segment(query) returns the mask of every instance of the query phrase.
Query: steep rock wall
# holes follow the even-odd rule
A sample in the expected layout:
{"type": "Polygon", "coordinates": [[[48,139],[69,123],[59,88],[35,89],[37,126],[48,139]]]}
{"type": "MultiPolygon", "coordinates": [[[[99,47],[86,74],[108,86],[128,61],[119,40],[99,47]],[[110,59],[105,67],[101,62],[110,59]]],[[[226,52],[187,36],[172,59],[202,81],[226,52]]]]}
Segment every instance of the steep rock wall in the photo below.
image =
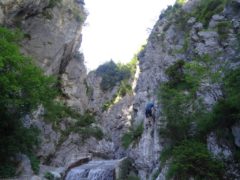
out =
{"type": "MultiPolygon", "coordinates": [[[[79,135],[72,132],[64,141],[59,144],[60,134],[53,131],[52,126],[38,121],[35,124],[41,129],[43,136],[43,143],[38,155],[42,157],[50,157],[50,164],[54,166],[64,166],[75,156],[84,153],[91,153],[108,158],[119,158],[127,156],[134,160],[134,165],[137,169],[139,177],[144,180],[151,179],[156,170],[160,168],[161,172],[157,179],[165,179],[167,168],[160,166],[159,156],[167,140],[159,136],[160,127],[164,126],[165,118],[162,111],[162,104],[158,99],[159,86],[168,80],[165,70],[179,59],[191,61],[193,57],[206,54],[215,54],[222,52],[216,59],[221,63],[229,62],[231,68],[239,65],[239,44],[238,34],[240,30],[239,12],[235,9],[240,7],[239,1],[235,0],[234,5],[228,5],[223,11],[211,16],[206,28],[194,15],[183,19],[162,14],[150,34],[146,47],[138,54],[140,71],[136,80],[136,86],[132,94],[127,94],[116,102],[107,110],[102,109],[105,102],[111,100],[118,91],[119,83],[109,91],[103,91],[100,87],[101,79],[93,72],[86,76],[86,70],[83,64],[84,59],[82,54],[76,53],[81,43],[81,30],[85,16],[82,1],[66,0],[49,8],[49,1],[20,0],[20,1],[7,0],[0,3],[0,23],[12,27],[19,26],[25,34],[25,38],[22,43],[22,51],[26,54],[32,56],[38,65],[43,68],[46,74],[54,74],[62,79],[61,88],[65,97],[64,101],[82,113],[87,109],[94,113],[105,135],[104,140],[98,141],[94,138],[88,139],[86,143],[82,144],[79,135]],[[145,125],[139,140],[130,145],[127,150],[122,147],[122,136],[132,126],[136,126],[142,123],[145,125]],[[154,124],[148,125],[149,119],[145,118],[145,106],[150,100],[157,105],[156,120],[154,124]],[[231,23],[224,36],[217,30],[218,24],[227,21],[231,23]]],[[[223,95],[218,84],[203,84],[197,95],[203,97],[205,103],[210,109],[217,99],[223,95]]],[[[207,137],[209,150],[216,154],[222,154],[231,155],[231,148],[224,146],[219,146],[213,133],[207,137]]],[[[190,0],[183,8],[184,12],[192,12],[200,0],[190,0]]],[[[239,126],[237,123],[232,129],[236,145],[239,146],[239,126]]],[[[60,129],[64,130],[69,122],[67,118],[61,125],[60,129]]]]}
{"type": "MultiPolygon", "coordinates": [[[[239,27],[239,13],[232,9],[239,7],[238,1],[234,1],[226,6],[222,12],[212,15],[206,27],[192,15],[184,19],[184,13],[191,13],[200,1],[190,1],[183,6],[183,13],[178,17],[165,14],[162,14],[152,30],[147,43],[144,49],[139,55],[140,74],[135,92],[136,92],[133,103],[133,108],[136,112],[134,118],[135,122],[142,121],[146,122],[147,120],[144,116],[144,108],[147,102],[151,101],[157,103],[157,122],[149,129],[145,128],[141,138],[137,146],[131,147],[128,155],[134,159],[141,179],[151,179],[151,173],[155,172],[154,168],[159,166],[159,159],[160,153],[166,143],[166,139],[162,139],[159,135],[160,127],[164,126],[165,118],[162,113],[162,103],[158,101],[157,97],[161,84],[169,80],[165,72],[170,65],[179,60],[191,61],[194,57],[206,55],[207,54],[217,59],[221,63],[227,63],[231,67],[236,67],[240,64],[238,60],[239,55],[238,46],[239,41],[238,37],[239,27]],[[230,22],[231,26],[225,32],[220,32],[217,26],[223,22],[230,22]],[[151,131],[155,132],[150,136],[151,131]],[[188,41],[187,48],[185,42],[188,41]],[[225,38],[221,37],[225,34],[225,38]]],[[[202,97],[206,106],[210,109],[222,95],[221,89],[218,84],[209,84],[207,83],[202,85],[197,95],[202,97]]],[[[231,148],[224,145],[219,145],[212,137],[211,133],[208,138],[208,144],[209,150],[215,154],[225,154],[227,158],[231,152],[231,148]]],[[[157,179],[166,179],[166,167],[160,167],[162,172],[157,179]]],[[[233,127],[233,131],[236,139],[236,131],[237,127],[233,127]]],[[[218,67],[217,63],[214,67],[218,67]]],[[[232,171],[235,173],[236,169],[232,171]]]]}
{"type": "MultiPolygon", "coordinates": [[[[26,55],[32,57],[35,63],[42,68],[46,75],[53,75],[59,79],[61,90],[65,97],[61,100],[82,113],[86,107],[87,102],[86,93],[86,89],[84,83],[86,76],[86,70],[83,56],[78,52],[82,39],[82,27],[87,15],[87,14],[84,8],[84,1],[80,0],[17,0],[5,0],[0,2],[0,25],[15,29],[18,28],[25,35],[21,43],[21,51],[26,55]]],[[[37,155],[43,162],[50,161],[52,156],[61,148],[58,148],[62,133],[66,128],[65,123],[68,123],[69,119],[65,119],[60,129],[55,129],[51,123],[46,123],[43,117],[44,111],[41,106],[31,117],[27,116],[25,119],[39,128],[41,132],[41,144],[38,150],[37,155]]],[[[69,156],[68,160],[72,158],[73,153],[69,156]]],[[[74,145],[74,140],[69,141],[74,145]]],[[[64,164],[64,161],[57,164],[64,164]]],[[[71,139],[72,135],[68,138],[71,139]]]]}

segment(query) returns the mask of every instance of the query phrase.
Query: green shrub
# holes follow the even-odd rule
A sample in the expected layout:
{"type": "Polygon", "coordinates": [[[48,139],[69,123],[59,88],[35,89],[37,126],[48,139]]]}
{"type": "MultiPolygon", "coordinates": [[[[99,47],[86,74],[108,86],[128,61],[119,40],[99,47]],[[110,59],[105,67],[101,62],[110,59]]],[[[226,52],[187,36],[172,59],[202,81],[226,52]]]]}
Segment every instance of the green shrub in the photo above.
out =
{"type": "Polygon", "coordinates": [[[162,12],[161,11],[160,19],[161,19],[165,17],[166,18],[171,19],[177,16],[174,16],[179,12],[182,6],[180,5],[182,4],[176,3],[172,6],[168,6],[167,9],[162,12]]]}
{"type": "Polygon", "coordinates": [[[49,0],[48,8],[52,8],[56,6],[57,5],[63,1],[61,0],[49,0]]]}
{"type": "Polygon", "coordinates": [[[122,145],[126,150],[132,142],[139,140],[144,130],[144,127],[142,122],[141,124],[140,124],[135,128],[131,128],[130,131],[125,133],[122,137],[122,145]]]}
{"type": "Polygon", "coordinates": [[[127,176],[130,172],[132,167],[132,163],[131,159],[127,158],[128,159],[124,159],[120,166],[119,178],[120,180],[122,179],[126,179],[127,176]]]}
{"type": "Polygon", "coordinates": [[[185,62],[182,60],[178,60],[180,61],[176,61],[173,65],[169,66],[166,70],[166,73],[169,79],[169,83],[168,84],[172,87],[174,87],[181,83],[185,81],[185,79],[184,70],[183,70],[185,62]]]}
{"type": "Polygon", "coordinates": [[[86,12],[83,11],[85,10],[80,10],[79,8],[75,6],[76,7],[74,7],[71,9],[70,10],[74,17],[77,22],[82,23],[85,21],[87,14],[86,16],[86,12]]]}
{"type": "Polygon", "coordinates": [[[39,168],[40,162],[40,160],[33,154],[29,154],[28,156],[30,160],[31,164],[31,167],[34,173],[37,174],[39,173],[39,170],[40,166],[39,168]]]}
{"type": "Polygon", "coordinates": [[[98,67],[96,71],[97,76],[101,76],[102,78],[101,84],[101,89],[105,91],[113,88],[116,84],[125,79],[126,79],[130,78],[131,74],[130,70],[127,67],[120,64],[118,65],[116,64],[112,61],[110,61],[98,67]]]}
{"type": "Polygon", "coordinates": [[[127,94],[131,94],[132,92],[132,87],[126,80],[122,80],[120,83],[119,88],[117,92],[118,93],[114,95],[110,100],[105,102],[102,107],[102,111],[105,111],[109,109],[115,102],[118,97],[123,97],[127,94]]]}
{"type": "Polygon", "coordinates": [[[201,98],[196,96],[196,92],[198,85],[197,80],[190,78],[190,74],[191,74],[193,70],[187,69],[187,65],[184,61],[180,60],[175,63],[166,70],[166,73],[169,79],[169,81],[165,83],[161,86],[159,95],[160,101],[163,105],[163,112],[166,117],[166,127],[160,130],[160,134],[170,139],[172,143],[176,143],[180,141],[189,137],[191,133],[190,130],[193,122],[200,118],[205,114],[201,98]]]}
{"type": "Polygon", "coordinates": [[[126,150],[129,146],[133,141],[133,137],[132,132],[129,132],[125,133],[122,137],[122,145],[126,150]]]}
{"type": "Polygon", "coordinates": [[[182,5],[183,5],[188,1],[184,0],[176,0],[176,3],[182,5]]]}
{"type": "Polygon", "coordinates": [[[80,113],[78,116],[76,115],[77,123],[76,121],[75,126],[81,126],[85,127],[86,126],[90,126],[91,124],[96,122],[95,117],[90,113],[87,112],[81,115],[80,113]]]}
{"type": "Polygon", "coordinates": [[[130,79],[135,73],[136,69],[137,58],[136,54],[133,59],[127,64],[120,64],[122,63],[115,64],[112,60],[104,64],[99,66],[96,71],[96,75],[102,77],[102,80],[100,85],[102,90],[106,91],[112,89],[116,84],[121,82],[121,81],[130,79]]]}
{"type": "Polygon", "coordinates": [[[228,0],[210,0],[212,1],[206,0],[201,0],[199,4],[192,15],[196,17],[198,21],[201,21],[206,29],[213,15],[218,14],[222,12],[223,12],[225,6],[228,0]]]}
{"type": "Polygon", "coordinates": [[[144,130],[144,127],[142,122],[141,124],[140,124],[135,128],[133,130],[133,135],[134,139],[139,139],[141,136],[144,130]]]}
{"type": "MultiPolygon", "coordinates": [[[[30,58],[25,56],[20,53],[18,42],[24,36],[19,31],[15,31],[0,27],[0,91],[1,89],[0,98],[0,117],[1,121],[0,126],[0,164],[5,164],[7,168],[7,162],[11,161],[8,159],[13,159],[14,155],[18,153],[29,153],[37,146],[38,138],[38,131],[34,128],[24,128],[21,119],[27,114],[29,114],[37,108],[40,104],[45,105],[51,103],[57,94],[57,91],[55,87],[55,80],[51,77],[45,76],[41,69],[36,66],[30,58]]],[[[13,168],[8,168],[10,173],[13,168]]]]}
{"type": "Polygon", "coordinates": [[[234,69],[227,73],[223,81],[224,82],[223,89],[225,96],[224,98],[219,99],[215,105],[214,106],[211,112],[209,112],[207,117],[205,121],[198,122],[198,128],[200,132],[200,134],[205,134],[215,129],[218,129],[229,128],[237,122],[239,122],[240,112],[239,102],[240,100],[240,91],[239,93],[240,85],[240,68],[234,69]]]}
{"type": "Polygon", "coordinates": [[[75,130],[75,132],[76,132],[80,133],[83,141],[85,141],[87,138],[91,137],[95,137],[96,139],[101,140],[102,139],[104,135],[102,131],[99,127],[86,127],[84,128],[80,128],[75,130]]]}
{"type": "Polygon", "coordinates": [[[42,12],[43,17],[44,17],[49,20],[53,19],[53,15],[51,11],[52,10],[46,9],[42,12]]]}
{"type": "Polygon", "coordinates": [[[153,174],[152,179],[152,180],[156,180],[160,173],[160,169],[159,169],[153,174]]]}
{"type": "Polygon", "coordinates": [[[234,155],[235,162],[236,161],[238,163],[240,163],[240,149],[238,148],[236,149],[235,150],[233,155],[234,155]]]}
{"type": "Polygon", "coordinates": [[[60,122],[61,118],[63,118],[69,115],[66,113],[66,109],[67,107],[62,104],[58,102],[54,102],[54,103],[47,104],[45,107],[44,118],[45,120],[54,124],[55,125],[60,122]]]}
{"type": "Polygon", "coordinates": [[[135,171],[136,173],[136,170],[134,166],[133,167],[133,163],[132,159],[128,158],[124,159],[120,166],[119,177],[117,180],[139,180],[138,176],[137,178],[135,171]]]}
{"type": "Polygon", "coordinates": [[[240,69],[239,67],[234,70],[232,70],[226,74],[225,78],[223,79],[224,83],[224,87],[223,88],[225,96],[225,98],[219,101],[214,108],[213,113],[214,111],[215,116],[214,118],[221,122],[224,121],[224,118],[227,123],[228,124],[222,124],[227,126],[228,127],[232,125],[236,122],[239,121],[240,111],[239,100],[240,102],[240,90],[239,92],[240,86],[240,69]],[[221,119],[220,117],[221,115],[221,119]]]}
{"type": "Polygon", "coordinates": [[[68,112],[66,112],[66,117],[73,117],[71,118],[75,119],[75,123],[74,123],[68,127],[67,128],[63,133],[63,136],[61,142],[63,142],[66,137],[72,132],[78,133],[81,137],[81,138],[84,143],[86,139],[90,137],[94,137],[99,140],[103,138],[104,135],[102,131],[99,127],[95,127],[91,125],[96,122],[94,115],[93,114],[89,112],[85,112],[84,114],[80,114],[73,110],[69,108],[64,109],[68,112]]]}
{"type": "Polygon", "coordinates": [[[88,126],[95,122],[95,118],[92,114],[92,113],[87,112],[83,114],[78,113],[77,111],[59,102],[53,102],[55,103],[48,104],[45,106],[45,110],[44,117],[46,121],[53,123],[54,126],[56,127],[60,121],[64,118],[70,117],[76,120],[75,126],[88,126]]]}
{"type": "Polygon", "coordinates": [[[1,179],[14,177],[16,174],[16,165],[15,163],[11,161],[9,161],[2,163],[0,166],[0,177],[1,179]]]}
{"type": "Polygon", "coordinates": [[[216,27],[218,33],[221,41],[223,40],[227,40],[226,39],[228,36],[229,29],[231,28],[231,22],[229,21],[222,21],[224,22],[219,22],[216,27]]]}
{"type": "Polygon", "coordinates": [[[118,96],[117,94],[113,96],[111,100],[105,102],[102,107],[102,111],[106,111],[107,110],[113,105],[115,101],[118,96]]]}
{"type": "Polygon", "coordinates": [[[94,95],[93,94],[94,89],[90,86],[88,84],[86,80],[84,80],[84,84],[86,88],[86,93],[89,98],[90,98],[94,95]]]}
{"type": "Polygon", "coordinates": [[[171,161],[167,175],[168,180],[169,179],[173,178],[182,179],[189,179],[187,178],[192,177],[195,179],[222,179],[223,175],[224,168],[223,163],[213,157],[209,152],[206,146],[200,142],[188,140],[183,142],[178,146],[173,149],[172,153],[172,161],[171,161]]]}
{"type": "Polygon", "coordinates": [[[52,173],[48,172],[46,172],[44,176],[44,178],[46,178],[48,180],[54,180],[54,175],[52,173]]]}
{"type": "Polygon", "coordinates": [[[114,103],[118,97],[122,97],[128,94],[132,93],[132,87],[129,83],[130,79],[131,78],[135,75],[137,64],[138,59],[136,54],[131,61],[129,63],[125,64],[119,64],[121,63],[116,64],[112,61],[106,63],[102,65],[97,68],[96,73],[97,75],[102,77],[102,80],[100,85],[102,90],[105,91],[110,90],[119,83],[119,87],[117,93],[109,100],[104,103],[102,107],[102,111],[108,110],[114,103]]]}
{"type": "Polygon", "coordinates": [[[234,140],[231,131],[231,127],[237,122],[239,122],[240,112],[240,108],[239,104],[240,98],[240,67],[226,71],[222,66],[216,68],[216,62],[209,55],[203,55],[205,56],[197,57],[190,62],[184,62],[178,61],[167,69],[166,73],[169,79],[170,80],[162,85],[160,91],[160,101],[163,105],[163,112],[166,117],[166,126],[160,130],[160,133],[171,140],[170,148],[163,151],[160,157],[161,163],[165,163],[167,159],[172,159],[168,174],[168,178],[188,179],[189,177],[193,177],[195,179],[222,179],[224,172],[222,162],[218,161],[211,156],[206,147],[207,146],[197,141],[205,142],[207,135],[211,132],[215,132],[219,144],[227,144],[232,147],[234,146],[234,140]],[[211,110],[207,110],[201,99],[196,93],[201,85],[202,82],[207,82],[211,84],[217,83],[222,85],[224,96],[218,100],[211,110]]]}
{"type": "Polygon", "coordinates": [[[125,81],[121,81],[120,86],[118,91],[118,95],[122,97],[126,95],[127,94],[133,93],[132,92],[132,86],[125,81]]]}
{"type": "MultiPolygon", "coordinates": [[[[172,143],[176,143],[182,140],[186,139],[195,134],[196,135],[196,131],[202,131],[208,127],[214,125],[212,120],[209,118],[209,114],[200,96],[197,95],[198,90],[202,82],[206,80],[210,83],[220,82],[221,76],[222,68],[216,69],[212,73],[212,68],[214,64],[213,58],[207,55],[197,57],[190,62],[185,62],[181,60],[177,61],[166,69],[166,73],[169,79],[169,81],[161,85],[159,93],[159,97],[160,101],[163,105],[163,112],[166,117],[166,127],[161,129],[160,134],[170,139],[172,143]],[[198,123],[198,129],[191,129],[198,123]]],[[[205,134],[204,132],[199,134],[205,134]]]]}
{"type": "Polygon", "coordinates": [[[164,166],[164,165],[169,158],[170,160],[170,158],[172,155],[172,147],[164,147],[164,148],[161,152],[160,159],[161,165],[164,166]]]}

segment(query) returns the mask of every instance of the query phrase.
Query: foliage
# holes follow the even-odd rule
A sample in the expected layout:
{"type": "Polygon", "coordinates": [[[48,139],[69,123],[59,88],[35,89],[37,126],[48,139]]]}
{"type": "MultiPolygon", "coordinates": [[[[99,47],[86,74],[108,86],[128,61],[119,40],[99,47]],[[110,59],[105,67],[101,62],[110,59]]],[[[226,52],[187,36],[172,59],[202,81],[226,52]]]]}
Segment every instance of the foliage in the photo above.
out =
{"type": "Polygon", "coordinates": [[[125,159],[124,159],[120,166],[119,177],[119,179],[117,180],[139,180],[139,178],[133,173],[131,173],[135,171],[135,168],[134,168],[132,159],[128,158],[127,158],[125,159]]]}
{"type": "Polygon", "coordinates": [[[45,106],[44,119],[45,120],[48,122],[54,123],[53,124],[55,127],[61,120],[61,118],[63,118],[67,116],[68,116],[67,110],[68,108],[62,104],[58,102],[55,102],[51,104],[50,103],[45,106]]]}
{"type": "Polygon", "coordinates": [[[185,62],[182,60],[180,60],[178,61],[171,66],[169,66],[169,67],[166,71],[166,73],[169,79],[169,86],[174,87],[178,85],[179,84],[183,83],[185,81],[185,77],[184,74],[183,69],[185,62]]]}
{"type": "Polygon", "coordinates": [[[194,130],[193,132],[192,128],[198,123],[201,127],[197,130],[203,129],[212,121],[208,118],[209,114],[200,96],[196,95],[200,86],[205,83],[211,83],[213,84],[221,81],[221,77],[222,67],[215,68],[214,72],[212,69],[214,63],[213,58],[207,55],[196,57],[190,62],[185,62],[181,60],[177,61],[165,71],[169,79],[169,81],[165,83],[161,86],[160,91],[159,97],[163,105],[163,111],[166,117],[167,122],[166,124],[166,128],[164,128],[159,132],[163,135],[171,139],[173,143],[187,138],[193,135],[194,130]]]}
{"type": "Polygon", "coordinates": [[[105,111],[109,109],[115,102],[116,104],[116,99],[120,98],[118,97],[123,97],[127,94],[133,93],[132,92],[132,87],[126,80],[122,80],[120,83],[119,88],[117,92],[118,93],[114,95],[110,100],[105,102],[102,107],[102,110],[105,111]]]}
{"type": "Polygon", "coordinates": [[[176,3],[182,5],[183,5],[188,1],[184,0],[176,0],[176,3]]]}
{"type": "Polygon", "coordinates": [[[198,123],[199,130],[201,134],[203,134],[217,128],[221,129],[224,128],[230,128],[234,123],[239,122],[240,114],[240,106],[239,108],[240,94],[239,90],[240,88],[240,68],[238,68],[229,72],[228,72],[223,80],[224,84],[223,89],[225,96],[225,97],[221,99],[214,105],[213,110],[209,113],[207,121],[203,121],[198,123]]]}
{"type": "Polygon", "coordinates": [[[129,79],[134,74],[136,70],[136,65],[137,59],[135,56],[132,61],[130,63],[126,64],[119,64],[121,63],[115,64],[112,60],[98,67],[96,71],[96,75],[102,77],[101,85],[101,89],[105,91],[112,89],[116,84],[121,82],[121,81],[129,79]]]}
{"type": "Polygon", "coordinates": [[[76,6],[71,9],[70,10],[70,11],[73,15],[76,21],[82,23],[85,21],[86,17],[86,11],[85,13],[83,9],[82,11],[76,6]]]}
{"type": "Polygon", "coordinates": [[[98,67],[96,71],[97,76],[101,76],[102,78],[101,84],[101,89],[105,91],[106,91],[113,88],[116,84],[117,83],[124,79],[126,79],[130,77],[130,73],[127,69],[122,67],[118,67],[113,61],[110,61],[98,67]]]}
{"type": "Polygon", "coordinates": [[[48,172],[46,172],[44,176],[44,178],[46,178],[48,180],[54,180],[54,175],[52,173],[48,172]]]}
{"type": "MultiPolygon", "coordinates": [[[[118,80],[114,82],[111,78],[113,78],[106,74],[102,80],[101,85],[101,87],[103,86],[102,84],[108,84],[108,86],[110,85],[112,89],[117,83],[119,83],[119,87],[117,92],[111,99],[107,101],[103,104],[102,109],[104,111],[108,110],[116,101],[119,97],[123,97],[127,94],[133,93],[132,92],[132,87],[129,83],[129,78],[131,78],[135,73],[136,72],[137,56],[135,55],[131,61],[129,63],[125,64],[117,64],[117,65],[112,61],[109,62],[107,66],[109,68],[109,66],[113,66],[109,69],[113,69],[113,67],[115,67],[119,70],[118,74],[116,71],[115,73],[116,76],[123,73],[122,77],[117,77],[119,78],[118,80]],[[110,81],[106,81],[107,78],[111,80],[110,81]],[[127,75],[126,77],[124,76],[127,75]]],[[[100,71],[102,71],[107,67],[102,67],[106,65],[106,64],[102,65],[96,70],[98,71],[100,68],[100,71]]],[[[113,71],[112,73],[108,73],[113,75],[114,73],[113,71]]],[[[103,88],[103,90],[108,90],[104,88],[103,88]]],[[[111,70],[108,70],[108,71],[109,72],[111,70]]]]}
{"type": "Polygon", "coordinates": [[[132,142],[139,140],[139,139],[141,136],[143,132],[144,128],[143,123],[139,124],[136,128],[131,128],[130,131],[125,133],[122,137],[122,146],[127,149],[132,142]]]}
{"type": "Polygon", "coordinates": [[[124,159],[120,166],[119,179],[126,179],[127,176],[131,170],[132,163],[131,159],[127,158],[128,159],[124,159]]]}
{"type": "Polygon", "coordinates": [[[89,98],[91,98],[93,95],[93,91],[94,91],[92,87],[88,85],[87,81],[85,80],[84,79],[84,84],[86,88],[86,93],[89,98]]]}
{"type": "Polygon", "coordinates": [[[54,124],[55,126],[64,118],[70,117],[76,120],[76,126],[88,126],[95,122],[95,119],[93,115],[89,112],[87,112],[83,114],[78,113],[77,111],[65,105],[60,102],[53,102],[55,103],[47,104],[45,107],[44,119],[54,124]]]}
{"type": "Polygon", "coordinates": [[[164,147],[164,148],[161,153],[160,157],[160,161],[162,166],[165,164],[168,159],[170,159],[170,158],[172,154],[172,147],[164,147]]]}
{"type": "Polygon", "coordinates": [[[113,105],[115,101],[118,96],[119,95],[115,95],[111,98],[113,99],[109,99],[111,100],[105,102],[102,107],[102,111],[106,111],[107,110],[113,105]]]}
{"type": "Polygon", "coordinates": [[[220,40],[225,40],[228,36],[229,29],[231,28],[231,22],[229,21],[222,21],[224,22],[219,22],[216,27],[217,29],[217,31],[219,35],[220,40]]]}
{"type": "Polygon", "coordinates": [[[165,31],[169,28],[171,24],[173,24],[180,30],[184,31],[185,33],[190,30],[189,29],[187,25],[186,27],[186,24],[189,18],[190,18],[190,14],[183,10],[182,8],[183,4],[187,1],[183,0],[177,0],[175,4],[172,6],[168,6],[166,10],[161,13],[160,18],[160,19],[164,17],[168,19],[169,22],[173,22],[171,23],[170,23],[162,30],[165,31]]]}
{"type": "Polygon", "coordinates": [[[48,8],[52,8],[56,6],[58,4],[62,2],[62,0],[50,0],[48,6],[48,8]]]}
{"type": "MultiPolygon", "coordinates": [[[[131,61],[124,66],[128,66],[127,67],[130,71],[132,76],[136,73],[138,58],[136,54],[135,54],[131,61]]],[[[140,50],[141,51],[144,47],[144,45],[143,45],[140,50]]]]}
{"type": "Polygon", "coordinates": [[[10,178],[15,176],[16,174],[16,165],[15,163],[11,161],[7,161],[0,165],[0,178],[10,178]]]}
{"type": "Polygon", "coordinates": [[[201,0],[197,7],[196,8],[192,15],[196,17],[198,21],[201,21],[206,29],[207,27],[209,22],[214,14],[218,14],[222,12],[223,11],[226,4],[228,0],[210,0],[212,1],[206,0],[201,0]]]}
{"type": "Polygon", "coordinates": [[[57,92],[54,87],[55,83],[54,79],[52,77],[48,77],[43,74],[42,70],[35,66],[31,59],[21,54],[19,49],[18,42],[24,36],[18,31],[13,31],[6,28],[0,27],[0,103],[0,117],[1,121],[0,126],[0,164],[5,164],[7,165],[16,153],[29,153],[37,145],[38,139],[37,140],[38,132],[35,128],[25,128],[22,123],[21,118],[35,110],[40,104],[44,105],[50,103],[52,99],[56,96],[57,92]]]}
{"type": "Polygon", "coordinates": [[[99,127],[86,127],[84,128],[78,128],[74,129],[74,131],[80,134],[81,134],[82,141],[85,142],[86,139],[90,137],[94,137],[99,140],[101,140],[102,139],[104,135],[102,131],[99,127]]]}
{"type": "Polygon", "coordinates": [[[47,9],[44,9],[42,13],[43,17],[44,17],[49,20],[53,19],[53,15],[51,10],[47,9]]]}
{"type": "Polygon", "coordinates": [[[132,91],[132,86],[126,81],[121,81],[120,86],[118,91],[118,95],[122,97],[126,95],[127,94],[131,93],[132,91]]]}
{"type": "MultiPolygon", "coordinates": [[[[58,123],[60,118],[69,117],[74,118],[72,119],[76,121],[71,125],[69,126],[65,132],[63,132],[64,136],[65,137],[66,137],[72,132],[74,132],[80,134],[83,141],[92,136],[99,140],[102,139],[104,134],[103,134],[102,130],[98,127],[92,126],[96,121],[95,122],[95,118],[91,112],[86,112],[83,114],[81,114],[77,112],[69,107],[62,105],[58,103],[59,104],[54,104],[59,106],[59,109],[55,110],[57,111],[54,111],[54,115],[58,115],[57,116],[53,116],[54,118],[54,120],[59,120],[57,121],[51,121],[57,123],[58,123]]],[[[48,112],[52,113],[52,109],[48,112]]]]}
{"type": "Polygon", "coordinates": [[[205,114],[201,98],[196,96],[196,92],[200,83],[201,79],[207,70],[204,65],[202,68],[200,64],[197,65],[193,62],[187,63],[182,60],[177,61],[166,70],[166,73],[169,79],[169,81],[165,83],[161,86],[160,91],[159,97],[163,105],[163,111],[166,117],[167,122],[166,127],[161,129],[161,135],[165,136],[171,140],[173,144],[178,142],[191,136],[191,127],[193,122],[201,118],[205,114]]]}
{"type": "Polygon", "coordinates": [[[187,54],[187,52],[190,46],[189,44],[190,40],[190,38],[189,38],[187,33],[185,33],[184,43],[182,48],[181,49],[177,49],[176,52],[177,53],[183,53],[187,54]]]}
{"type": "Polygon", "coordinates": [[[239,148],[235,150],[234,154],[234,158],[238,164],[239,162],[240,164],[240,149],[239,148]]]}
{"type": "Polygon", "coordinates": [[[140,180],[140,178],[138,176],[134,175],[128,175],[126,178],[126,180],[140,180]]]}
{"type": "Polygon", "coordinates": [[[29,154],[28,156],[30,160],[32,169],[35,174],[38,174],[39,172],[39,170],[40,166],[39,168],[40,160],[33,154],[29,154]]]}
{"type": "Polygon", "coordinates": [[[223,64],[216,67],[216,61],[211,57],[207,55],[196,57],[189,62],[183,61],[177,61],[166,70],[169,81],[162,84],[159,97],[163,105],[163,112],[166,117],[166,126],[160,130],[160,133],[171,140],[171,146],[163,151],[162,152],[160,157],[161,163],[165,163],[167,159],[170,159],[170,166],[168,174],[169,178],[187,179],[190,177],[197,179],[221,179],[224,171],[222,163],[214,159],[204,144],[200,143],[199,141],[205,140],[206,136],[213,130],[221,141],[233,145],[233,137],[231,133],[231,127],[237,122],[239,122],[240,114],[240,106],[239,108],[240,95],[239,91],[240,87],[240,67],[226,71],[223,64]],[[221,84],[223,88],[223,97],[217,101],[211,110],[207,109],[203,103],[201,98],[197,93],[200,87],[205,86],[209,83],[212,84],[221,84]]]}
{"type": "Polygon", "coordinates": [[[181,7],[181,4],[177,3],[176,3],[172,6],[168,6],[167,9],[162,12],[161,11],[160,19],[165,18],[169,18],[170,19],[178,12],[181,7]]]}
{"type": "Polygon", "coordinates": [[[160,169],[156,169],[158,170],[153,174],[152,179],[152,180],[156,180],[160,173],[160,169]]]}
{"type": "Polygon", "coordinates": [[[191,140],[190,140],[182,142],[179,146],[178,146],[173,149],[172,154],[173,159],[170,164],[167,176],[168,178],[189,179],[187,178],[192,177],[195,179],[222,179],[223,175],[222,173],[224,169],[223,163],[213,157],[210,153],[205,145],[199,142],[191,140]]]}
{"type": "Polygon", "coordinates": [[[132,132],[126,132],[122,137],[122,145],[126,150],[129,146],[133,141],[133,137],[132,132]]]}

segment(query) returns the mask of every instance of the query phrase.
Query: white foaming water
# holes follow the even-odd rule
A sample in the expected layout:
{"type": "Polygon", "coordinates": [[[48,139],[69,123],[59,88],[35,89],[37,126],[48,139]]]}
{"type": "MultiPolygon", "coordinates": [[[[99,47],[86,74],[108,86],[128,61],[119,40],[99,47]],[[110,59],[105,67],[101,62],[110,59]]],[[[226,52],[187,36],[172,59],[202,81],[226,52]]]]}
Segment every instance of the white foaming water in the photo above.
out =
{"type": "Polygon", "coordinates": [[[86,164],[80,166],[72,169],[69,172],[66,177],[66,180],[114,180],[115,176],[115,169],[118,165],[119,164],[119,160],[103,160],[99,161],[91,161],[86,164]]]}

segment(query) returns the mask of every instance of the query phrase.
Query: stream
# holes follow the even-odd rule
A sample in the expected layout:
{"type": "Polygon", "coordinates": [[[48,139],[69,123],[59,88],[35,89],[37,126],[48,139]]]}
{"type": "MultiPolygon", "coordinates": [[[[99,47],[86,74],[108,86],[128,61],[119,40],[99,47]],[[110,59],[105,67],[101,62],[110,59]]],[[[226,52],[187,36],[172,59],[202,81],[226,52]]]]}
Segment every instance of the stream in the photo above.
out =
{"type": "Polygon", "coordinates": [[[116,175],[115,174],[115,170],[119,165],[120,160],[93,160],[89,162],[80,166],[74,168],[69,171],[66,177],[66,180],[114,180],[116,175]]]}

